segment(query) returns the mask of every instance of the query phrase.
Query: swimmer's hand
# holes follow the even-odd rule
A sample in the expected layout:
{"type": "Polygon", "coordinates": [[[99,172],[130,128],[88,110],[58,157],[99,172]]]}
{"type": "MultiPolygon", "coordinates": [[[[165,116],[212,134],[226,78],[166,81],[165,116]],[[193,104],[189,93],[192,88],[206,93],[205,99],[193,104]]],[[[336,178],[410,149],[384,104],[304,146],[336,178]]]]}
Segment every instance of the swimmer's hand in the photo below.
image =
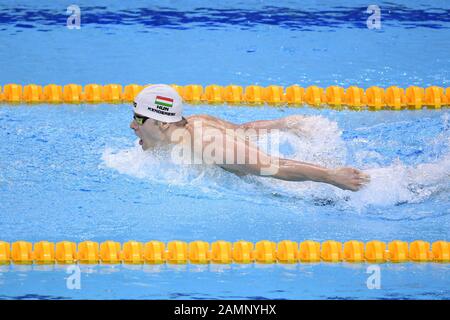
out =
{"type": "Polygon", "coordinates": [[[345,190],[357,191],[359,190],[370,182],[370,176],[356,169],[348,167],[342,167],[344,168],[330,169],[329,172],[329,182],[333,185],[345,190]]]}

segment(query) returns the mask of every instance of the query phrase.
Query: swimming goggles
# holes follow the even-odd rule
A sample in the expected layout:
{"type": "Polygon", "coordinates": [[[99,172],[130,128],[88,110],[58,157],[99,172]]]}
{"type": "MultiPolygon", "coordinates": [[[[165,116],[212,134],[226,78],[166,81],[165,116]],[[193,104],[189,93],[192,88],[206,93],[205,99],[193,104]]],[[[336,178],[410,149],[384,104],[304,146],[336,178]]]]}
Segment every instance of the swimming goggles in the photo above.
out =
{"type": "Polygon", "coordinates": [[[134,114],[133,118],[136,122],[138,125],[142,126],[145,122],[145,121],[149,119],[148,117],[143,116],[135,114],[134,114]]]}

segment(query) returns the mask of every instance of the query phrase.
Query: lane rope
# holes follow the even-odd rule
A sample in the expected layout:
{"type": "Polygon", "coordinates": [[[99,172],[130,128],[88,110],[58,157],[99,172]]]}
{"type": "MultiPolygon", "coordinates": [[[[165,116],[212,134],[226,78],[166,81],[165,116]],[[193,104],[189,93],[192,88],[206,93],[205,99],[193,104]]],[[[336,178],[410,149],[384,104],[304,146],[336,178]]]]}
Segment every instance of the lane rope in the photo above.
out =
{"type": "Polygon", "coordinates": [[[122,244],[115,241],[110,240],[101,243],[90,241],[85,241],[78,243],[67,241],[56,242],[42,241],[34,243],[23,241],[16,241],[11,244],[0,240],[0,264],[7,264],[11,263],[20,264],[71,264],[75,263],[88,264],[117,264],[121,263],[130,264],[160,264],[164,263],[175,264],[201,264],[216,263],[220,264],[241,263],[264,263],[262,264],[323,262],[382,263],[387,262],[398,263],[407,262],[450,263],[450,242],[441,240],[431,243],[421,240],[417,240],[410,243],[399,240],[395,240],[388,243],[376,240],[365,242],[354,240],[343,243],[332,240],[321,242],[309,240],[298,243],[294,241],[284,240],[277,243],[265,239],[256,243],[241,240],[233,243],[221,240],[210,243],[200,240],[191,242],[173,241],[166,243],[154,240],[145,243],[132,240],[122,244]]]}
{"type": "MultiPolygon", "coordinates": [[[[183,86],[172,84],[171,86],[177,90],[185,102],[191,104],[207,103],[212,104],[247,105],[296,106],[307,105],[318,107],[324,107],[357,109],[368,108],[374,110],[393,110],[430,108],[439,109],[450,105],[450,87],[446,88],[435,86],[424,88],[416,86],[410,86],[405,89],[395,86],[391,86],[385,89],[380,87],[374,86],[365,89],[355,86],[345,88],[338,86],[330,86],[326,88],[311,86],[304,88],[297,85],[292,85],[285,88],[278,85],[270,85],[266,87],[252,85],[245,87],[234,85],[221,86],[214,84],[205,86],[193,84],[183,86]]],[[[29,84],[23,86],[19,84],[7,84],[0,88],[0,103],[52,103],[56,104],[65,103],[79,104],[84,103],[118,103],[131,102],[144,86],[136,84],[131,84],[123,86],[119,84],[88,84],[83,87],[78,84],[68,84],[63,86],[54,84],[45,85],[29,84]]]]}

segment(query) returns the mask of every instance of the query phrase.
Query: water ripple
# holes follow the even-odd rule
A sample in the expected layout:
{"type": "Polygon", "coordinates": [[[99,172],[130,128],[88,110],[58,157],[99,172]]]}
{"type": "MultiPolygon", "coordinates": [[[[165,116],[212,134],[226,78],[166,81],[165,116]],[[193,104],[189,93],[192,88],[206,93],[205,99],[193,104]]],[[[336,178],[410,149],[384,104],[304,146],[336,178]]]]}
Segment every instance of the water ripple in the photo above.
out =
{"type": "MultiPolygon", "coordinates": [[[[122,9],[111,10],[102,6],[81,6],[83,25],[107,26],[112,25],[133,25],[173,29],[189,29],[195,27],[222,28],[236,26],[245,29],[253,28],[257,26],[278,26],[292,30],[308,30],[312,27],[325,27],[334,28],[341,27],[367,29],[366,22],[369,15],[366,11],[367,7],[336,7],[325,10],[311,10],[279,6],[264,6],[258,9],[232,8],[234,9],[200,7],[189,10],[182,10],[166,7],[122,9]]],[[[406,28],[414,28],[418,27],[436,29],[449,28],[450,16],[450,10],[438,8],[413,8],[402,5],[387,4],[381,6],[384,25],[399,25],[406,28]]],[[[2,5],[0,9],[0,25],[11,25],[22,30],[42,26],[66,25],[67,15],[64,8],[45,8],[36,9],[25,6],[13,8],[2,5]]]]}

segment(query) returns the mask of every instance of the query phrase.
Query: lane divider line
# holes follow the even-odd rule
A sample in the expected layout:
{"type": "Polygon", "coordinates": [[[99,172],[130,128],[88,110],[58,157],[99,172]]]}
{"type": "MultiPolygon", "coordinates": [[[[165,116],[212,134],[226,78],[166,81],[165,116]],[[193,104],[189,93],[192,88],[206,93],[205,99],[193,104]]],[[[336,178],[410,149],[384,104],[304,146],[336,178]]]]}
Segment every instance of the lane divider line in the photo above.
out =
{"type": "Polygon", "coordinates": [[[47,241],[41,241],[34,243],[23,241],[16,241],[11,244],[0,240],[0,264],[55,264],[72,264],[76,263],[87,264],[144,264],[187,264],[206,264],[210,263],[225,264],[236,263],[240,264],[257,263],[269,264],[280,263],[286,264],[320,262],[337,263],[341,262],[358,263],[383,263],[387,262],[396,263],[411,262],[450,263],[450,242],[440,240],[431,244],[420,239],[409,243],[398,239],[387,243],[375,240],[364,243],[357,240],[353,240],[342,243],[338,241],[330,240],[321,243],[313,240],[308,240],[298,243],[294,241],[284,240],[277,243],[268,240],[264,240],[254,243],[242,240],[233,243],[221,240],[210,243],[203,241],[186,242],[177,240],[166,243],[154,240],[145,243],[132,240],[122,244],[112,240],[101,242],[85,241],[78,243],[67,241],[55,243],[47,241]]]}
{"type": "MultiPolygon", "coordinates": [[[[395,86],[391,86],[385,89],[380,87],[374,86],[365,89],[355,86],[345,88],[338,86],[330,86],[326,88],[311,86],[304,88],[297,85],[292,85],[285,88],[278,85],[270,85],[266,87],[251,85],[244,87],[232,84],[225,86],[213,84],[205,86],[193,84],[183,86],[172,84],[171,86],[179,93],[185,103],[194,104],[206,103],[211,104],[245,105],[256,106],[260,105],[281,106],[297,106],[308,105],[316,107],[327,107],[339,109],[344,107],[359,110],[365,108],[372,110],[388,110],[419,109],[426,108],[439,109],[450,105],[450,87],[446,88],[435,86],[424,88],[416,86],[410,86],[406,89],[395,86]]],[[[134,98],[145,86],[134,84],[130,84],[123,86],[119,84],[88,84],[83,87],[78,84],[67,84],[63,86],[55,84],[44,85],[28,84],[23,86],[19,84],[7,84],[0,88],[0,102],[9,104],[20,103],[51,103],[55,104],[68,103],[76,104],[85,103],[122,103],[131,102],[134,98]]]]}

